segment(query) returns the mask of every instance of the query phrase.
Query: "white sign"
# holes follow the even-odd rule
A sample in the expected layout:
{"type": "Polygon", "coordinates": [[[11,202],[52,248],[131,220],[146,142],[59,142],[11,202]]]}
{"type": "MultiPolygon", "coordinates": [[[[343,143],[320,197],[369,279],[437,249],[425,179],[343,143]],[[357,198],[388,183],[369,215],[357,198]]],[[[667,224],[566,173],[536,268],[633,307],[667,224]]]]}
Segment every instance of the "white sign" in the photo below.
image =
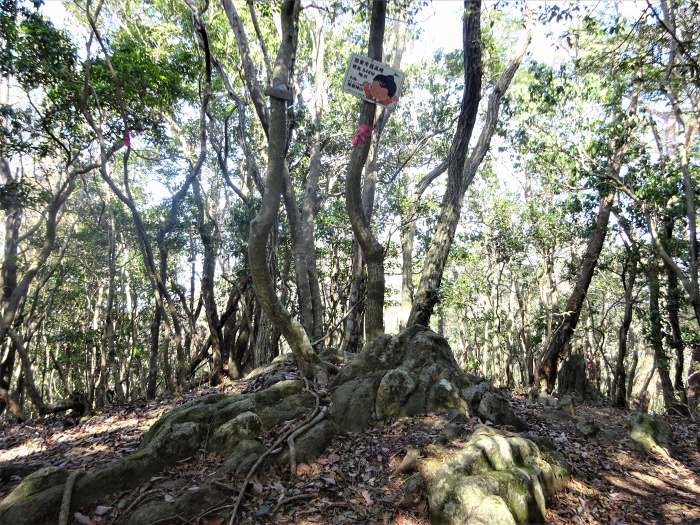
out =
{"type": "Polygon", "coordinates": [[[362,55],[352,54],[343,82],[343,90],[351,94],[362,98],[367,101],[387,106],[394,104],[399,98],[404,77],[402,72],[387,65],[362,55]]]}

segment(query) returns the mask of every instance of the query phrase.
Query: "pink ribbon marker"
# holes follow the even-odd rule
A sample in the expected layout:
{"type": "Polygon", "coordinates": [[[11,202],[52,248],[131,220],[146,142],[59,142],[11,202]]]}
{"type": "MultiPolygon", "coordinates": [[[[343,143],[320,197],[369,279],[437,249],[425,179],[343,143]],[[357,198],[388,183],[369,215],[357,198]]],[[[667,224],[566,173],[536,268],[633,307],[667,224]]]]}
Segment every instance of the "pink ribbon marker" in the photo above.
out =
{"type": "Polygon", "coordinates": [[[371,136],[372,132],[372,127],[367,124],[361,124],[351,140],[352,144],[354,147],[365,143],[367,139],[371,136]]]}
{"type": "Polygon", "coordinates": [[[130,147],[131,145],[130,138],[130,134],[128,130],[126,130],[124,131],[123,140],[124,144],[126,147],[130,147]]]}

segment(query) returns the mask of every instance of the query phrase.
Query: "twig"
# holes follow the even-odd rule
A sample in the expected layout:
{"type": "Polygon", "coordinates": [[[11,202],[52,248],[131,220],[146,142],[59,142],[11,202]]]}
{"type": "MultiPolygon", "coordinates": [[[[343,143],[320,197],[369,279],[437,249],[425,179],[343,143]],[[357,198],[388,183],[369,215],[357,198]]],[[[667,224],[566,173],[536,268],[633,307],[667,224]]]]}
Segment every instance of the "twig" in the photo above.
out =
{"type": "MultiPolygon", "coordinates": [[[[293,427],[281,435],[258,459],[249,470],[244,480],[233,508],[232,514],[229,519],[229,525],[233,525],[241,502],[243,498],[246,489],[252,476],[265,458],[279,450],[279,446],[294,432],[298,429],[305,426],[314,419],[319,408],[317,403],[314,409],[297,427],[293,427]]],[[[310,388],[308,380],[304,379],[307,390],[311,392],[315,395],[317,402],[321,403],[318,397],[310,388]]]]}
{"type": "Polygon", "coordinates": [[[68,525],[69,521],[71,500],[72,498],[72,494],[75,483],[80,473],[79,471],[72,471],[69,476],[64,487],[58,523],[58,525],[68,525]]]}
{"type": "Polygon", "coordinates": [[[199,521],[207,515],[212,513],[215,512],[228,509],[233,507],[235,505],[233,504],[226,504],[224,505],[218,505],[211,507],[203,512],[203,513],[199,515],[195,521],[195,523],[199,523],[199,521]]]}
{"type": "Polygon", "coordinates": [[[138,504],[144,501],[147,497],[154,493],[158,493],[162,494],[162,490],[154,488],[146,491],[141,494],[135,498],[132,502],[125,510],[120,517],[121,520],[124,520],[136,506],[138,504]]]}
{"type": "Polygon", "coordinates": [[[293,501],[301,499],[305,499],[317,497],[319,495],[316,493],[304,493],[284,498],[279,501],[271,511],[269,516],[272,518],[280,508],[281,506],[293,501]]]}

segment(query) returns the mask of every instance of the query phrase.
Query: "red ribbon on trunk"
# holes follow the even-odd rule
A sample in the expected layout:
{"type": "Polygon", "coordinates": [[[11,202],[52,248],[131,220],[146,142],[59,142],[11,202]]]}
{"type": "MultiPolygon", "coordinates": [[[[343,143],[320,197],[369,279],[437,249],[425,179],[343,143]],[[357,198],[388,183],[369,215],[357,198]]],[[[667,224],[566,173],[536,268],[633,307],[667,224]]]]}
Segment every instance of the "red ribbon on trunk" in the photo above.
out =
{"type": "Polygon", "coordinates": [[[372,127],[367,124],[363,124],[358,127],[356,132],[353,136],[351,140],[353,147],[364,144],[369,137],[371,136],[372,132],[372,127]]]}

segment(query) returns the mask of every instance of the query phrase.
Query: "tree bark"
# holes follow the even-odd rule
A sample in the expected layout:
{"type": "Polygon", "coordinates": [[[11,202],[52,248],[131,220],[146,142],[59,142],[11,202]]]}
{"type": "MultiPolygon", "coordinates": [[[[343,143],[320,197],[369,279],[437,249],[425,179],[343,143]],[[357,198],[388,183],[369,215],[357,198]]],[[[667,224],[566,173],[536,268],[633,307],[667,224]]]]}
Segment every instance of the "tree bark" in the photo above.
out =
{"type": "Polygon", "coordinates": [[[629,331],[629,346],[632,350],[632,361],[630,366],[629,375],[627,383],[626,394],[626,399],[628,404],[632,398],[632,394],[634,383],[636,376],[638,361],[638,352],[636,346],[636,337],[634,331],[629,331]]]}
{"type": "Polygon", "coordinates": [[[623,318],[618,333],[618,350],[612,391],[612,395],[615,403],[618,407],[627,408],[626,385],[626,377],[625,360],[627,352],[627,344],[628,336],[633,314],[634,298],[633,294],[637,271],[638,262],[636,254],[630,250],[628,253],[628,258],[623,268],[622,281],[624,292],[624,309],[623,318]]]}
{"type": "Polygon", "coordinates": [[[655,366],[658,371],[661,383],[664,404],[667,411],[675,404],[675,397],[669,371],[670,367],[669,359],[663,347],[661,316],[659,305],[659,291],[658,270],[653,261],[647,271],[649,293],[650,342],[654,352],[654,358],[655,366]]]}
{"type": "Polygon", "coordinates": [[[211,340],[212,360],[212,369],[210,379],[211,385],[217,385],[222,381],[224,371],[222,355],[223,351],[223,338],[214,290],[215,275],[218,247],[218,241],[215,237],[215,225],[207,211],[199,179],[195,178],[193,185],[195,200],[198,210],[197,223],[200,236],[204,250],[202,268],[201,287],[205,312],[211,340]]]}
{"type": "MultiPolygon", "coordinates": [[[[345,198],[347,210],[355,238],[361,249],[363,258],[367,268],[365,327],[366,342],[384,333],[384,324],[383,315],[385,286],[384,267],[384,249],[372,231],[369,218],[365,212],[362,200],[362,172],[367,160],[372,140],[358,140],[352,151],[346,174],[345,198]]],[[[386,1],[374,0],[372,6],[368,47],[368,57],[381,62],[383,53],[383,43],[386,13],[386,1]]],[[[376,104],[362,101],[357,128],[368,127],[373,129],[375,122],[376,104]]]]}
{"type": "Polygon", "coordinates": [[[456,131],[451,146],[447,163],[448,182],[441,206],[441,213],[427,252],[419,285],[416,292],[407,324],[411,325],[418,324],[428,326],[435,306],[438,301],[439,290],[446,262],[460,216],[463,198],[468,184],[464,170],[469,143],[476,119],[481,93],[482,72],[481,57],[481,33],[480,26],[481,0],[466,0],[463,22],[464,84],[463,96],[456,131]]]}
{"type": "MultiPolygon", "coordinates": [[[[683,342],[679,316],[681,293],[679,286],[678,278],[672,267],[662,260],[666,276],[667,287],[666,310],[668,321],[671,328],[671,333],[669,338],[670,346],[674,351],[676,356],[674,380],[674,389],[683,393],[684,387],[683,373],[684,369],[684,353],[685,347],[683,342]]],[[[664,224],[664,240],[669,240],[673,237],[674,222],[672,218],[668,218],[664,224]]]]}
{"type": "MultiPolygon", "coordinates": [[[[19,236],[22,218],[22,210],[19,200],[18,190],[8,160],[0,157],[0,181],[5,188],[4,203],[4,234],[3,257],[0,267],[0,285],[1,289],[0,314],[4,315],[4,311],[17,285],[17,260],[19,245],[19,236]]],[[[0,396],[0,415],[6,405],[15,416],[21,416],[21,408],[18,402],[9,392],[11,379],[13,372],[16,353],[16,349],[10,340],[5,346],[4,336],[0,341],[0,390],[6,394],[0,396]]]]}
{"type": "MultiPolygon", "coordinates": [[[[547,391],[551,392],[554,388],[556,380],[559,359],[574,333],[580,316],[581,310],[601,252],[606,238],[610,214],[615,195],[614,191],[601,192],[599,208],[596,219],[595,227],[586,247],[574,288],[567,302],[565,311],[562,320],[554,331],[539,365],[536,383],[544,379],[547,383],[547,391]]],[[[619,170],[619,164],[616,169],[619,170]]]]}
{"type": "Polygon", "coordinates": [[[158,362],[160,327],[162,320],[162,310],[160,305],[156,304],[154,310],[154,315],[150,327],[150,341],[148,367],[146,386],[146,398],[150,400],[155,399],[157,388],[157,380],[159,367],[158,362]]]}
{"type": "MultiPolygon", "coordinates": [[[[270,96],[268,162],[265,189],[258,215],[251,221],[248,251],[249,265],[256,295],[263,310],[275,327],[279,328],[295,355],[299,368],[305,376],[326,382],[325,370],[321,365],[318,356],[313,350],[307,334],[301,324],[286,311],[278,299],[267,264],[267,245],[271,230],[276,220],[278,210],[288,169],[286,158],[287,130],[287,101],[270,96]]],[[[281,89],[289,89],[291,72],[296,52],[298,31],[298,18],[300,6],[298,1],[286,0],[281,8],[282,26],[282,38],[275,62],[273,74],[273,85],[281,89]]]]}

